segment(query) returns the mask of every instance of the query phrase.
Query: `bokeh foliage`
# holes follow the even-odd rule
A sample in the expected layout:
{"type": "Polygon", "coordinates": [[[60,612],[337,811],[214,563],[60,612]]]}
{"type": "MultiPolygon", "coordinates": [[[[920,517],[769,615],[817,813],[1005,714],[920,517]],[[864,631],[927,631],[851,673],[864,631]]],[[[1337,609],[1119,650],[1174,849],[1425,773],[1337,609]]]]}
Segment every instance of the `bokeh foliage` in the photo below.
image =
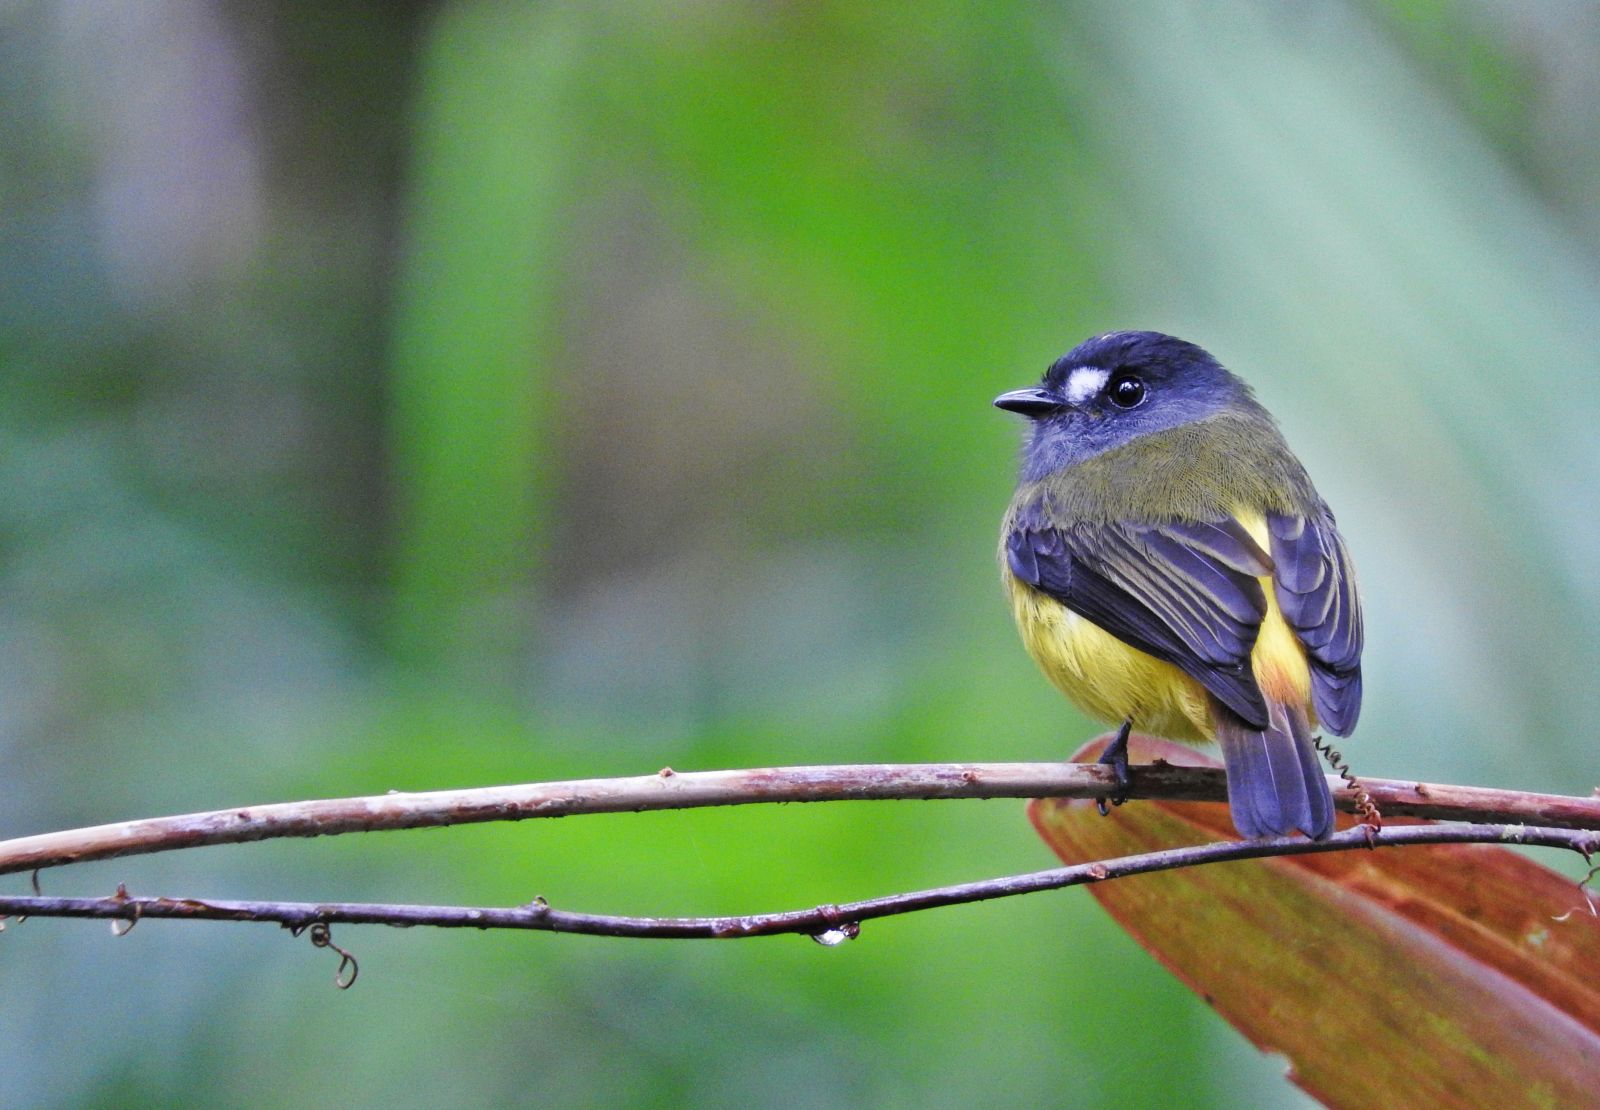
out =
{"type": "MultiPolygon", "coordinates": [[[[0,19],[0,836],[157,813],[299,797],[683,768],[849,760],[1036,759],[1071,751],[1091,730],[1031,671],[999,600],[992,556],[1017,430],[986,404],[1091,331],[1148,325],[1200,340],[1255,383],[1337,510],[1363,575],[1370,627],[1368,711],[1348,751],[1361,772],[1584,792],[1593,784],[1585,732],[1597,715],[1597,375],[1594,103],[1600,24],[1580,6],[1399,3],[761,4],[238,4],[169,0],[122,5],[24,1],[0,19]]],[[[653,1102],[914,1105],[976,1102],[1293,1104],[1299,1095],[1078,893],[885,921],[838,950],[798,941],[653,945],[568,938],[347,931],[364,971],[354,992],[334,993],[327,955],[264,929],[148,925],[113,943],[99,926],[29,923],[0,936],[0,1102],[24,1104],[653,1102]]],[[[48,890],[511,902],[659,913],[781,908],[1047,865],[1017,804],[831,806],[639,816],[225,849],[44,876],[48,890]]]]}

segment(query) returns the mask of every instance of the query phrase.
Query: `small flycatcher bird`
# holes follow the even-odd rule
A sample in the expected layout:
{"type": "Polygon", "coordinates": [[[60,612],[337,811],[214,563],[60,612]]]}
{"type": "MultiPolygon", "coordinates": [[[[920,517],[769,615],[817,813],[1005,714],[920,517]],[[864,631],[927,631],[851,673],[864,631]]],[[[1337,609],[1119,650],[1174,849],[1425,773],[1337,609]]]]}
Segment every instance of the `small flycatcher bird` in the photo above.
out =
{"type": "Polygon", "coordinates": [[[1040,386],[1003,393],[993,404],[1031,420],[1019,483],[1003,524],[1000,550],[1003,578],[1025,646],[1047,677],[1086,713],[1121,726],[1104,759],[1128,785],[1126,740],[1133,727],[1183,742],[1219,742],[1225,762],[1232,819],[1240,834],[1252,838],[1302,833],[1319,840],[1333,829],[1332,799],[1313,739],[1319,727],[1343,737],[1355,727],[1361,700],[1362,617],[1353,567],[1332,515],[1266,410],[1246,385],[1195,344],[1156,332],[1128,331],[1092,337],[1050,366],[1040,386]]]}

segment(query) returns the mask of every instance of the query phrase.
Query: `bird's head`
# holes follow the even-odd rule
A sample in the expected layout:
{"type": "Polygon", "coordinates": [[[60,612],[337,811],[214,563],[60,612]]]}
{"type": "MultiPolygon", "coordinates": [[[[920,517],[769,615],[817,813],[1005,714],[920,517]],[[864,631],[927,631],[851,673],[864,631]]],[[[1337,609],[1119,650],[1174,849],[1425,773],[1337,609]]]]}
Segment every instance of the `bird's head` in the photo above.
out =
{"type": "Polygon", "coordinates": [[[1248,387],[1199,346],[1168,335],[1146,331],[1122,331],[1097,336],[1081,344],[1049,366],[1039,386],[1007,392],[994,400],[996,407],[1028,417],[1032,424],[1023,459],[1023,478],[1031,481],[1146,436],[1231,412],[1265,415],[1253,398],[1248,387]]]}

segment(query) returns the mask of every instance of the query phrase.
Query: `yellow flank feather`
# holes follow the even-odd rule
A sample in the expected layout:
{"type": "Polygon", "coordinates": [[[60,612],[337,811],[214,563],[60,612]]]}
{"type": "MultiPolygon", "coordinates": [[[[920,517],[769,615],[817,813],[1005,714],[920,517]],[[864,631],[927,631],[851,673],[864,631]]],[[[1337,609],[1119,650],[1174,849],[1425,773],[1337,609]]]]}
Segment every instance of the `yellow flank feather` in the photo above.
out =
{"type": "MultiPolygon", "coordinates": [[[[1112,724],[1133,716],[1135,729],[1186,742],[1214,741],[1214,727],[1205,687],[1176,667],[1133,648],[1051,598],[1016,579],[1008,569],[1002,575],[1025,647],[1047,678],[1085,713],[1112,724]]],[[[1271,577],[1260,579],[1268,606],[1250,661],[1258,684],[1268,701],[1304,706],[1314,728],[1316,719],[1309,695],[1310,675],[1303,646],[1280,613],[1271,577]]],[[[1265,520],[1259,512],[1239,511],[1234,515],[1264,550],[1269,550],[1265,520]]]]}

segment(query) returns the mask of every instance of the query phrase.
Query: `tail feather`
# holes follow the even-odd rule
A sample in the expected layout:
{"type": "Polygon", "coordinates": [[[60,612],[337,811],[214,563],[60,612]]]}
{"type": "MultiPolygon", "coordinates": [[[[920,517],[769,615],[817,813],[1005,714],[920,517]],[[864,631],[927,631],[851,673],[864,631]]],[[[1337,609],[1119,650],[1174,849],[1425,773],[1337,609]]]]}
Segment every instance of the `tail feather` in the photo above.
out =
{"type": "Polygon", "coordinates": [[[1231,816],[1240,834],[1248,838],[1285,836],[1297,829],[1313,839],[1322,839],[1332,831],[1334,814],[1331,794],[1311,734],[1305,709],[1270,702],[1268,728],[1255,730],[1222,705],[1215,706],[1217,736],[1225,760],[1231,816]]]}

